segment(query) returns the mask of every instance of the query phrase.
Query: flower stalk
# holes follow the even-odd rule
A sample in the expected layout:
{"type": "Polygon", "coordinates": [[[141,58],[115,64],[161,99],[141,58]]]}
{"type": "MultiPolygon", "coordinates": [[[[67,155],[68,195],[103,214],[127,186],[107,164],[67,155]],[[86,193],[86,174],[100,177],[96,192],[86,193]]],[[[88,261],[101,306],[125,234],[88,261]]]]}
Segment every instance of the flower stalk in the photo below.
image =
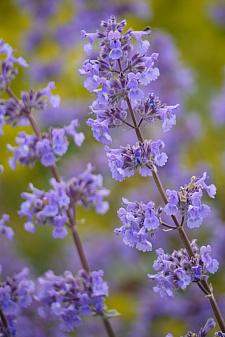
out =
{"type": "MultiPolygon", "coordinates": [[[[67,215],[69,220],[69,222],[68,226],[71,231],[73,239],[74,244],[76,249],[83,269],[89,274],[91,271],[86,255],[84,250],[83,245],[76,227],[75,215],[76,213],[75,207],[73,204],[70,209],[70,210],[67,211],[67,215]]],[[[41,132],[34,118],[31,113],[31,111],[26,111],[26,115],[28,119],[34,133],[37,137],[39,139],[41,139],[41,132]]],[[[108,319],[103,316],[105,315],[101,315],[102,321],[106,332],[108,336],[109,337],[114,337],[116,336],[111,325],[111,324],[108,319]]],[[[62,180],[60,176],[59,171],[56,164],[52,165],[50,168],[52,175],[55,179],[57,182],[61,182],[62,180]]],[[[17,97],[12,90],[8,87],[7,86],[6,93],[10,96],[8,97],[12,98],[18,102],[19,102],[18,98],[17,97]]]]}
{"type": "MultiPolygon", "coordinates": [[[[225,323],[221,311],[219,307],[216,299],[214,295],[212,286],[208,282],[207,280],[202,280],[198,282],[199,287],[206,295],[210,303],[213,312],[220,328],[222,332],[225,332],[225,323]]],[[[192,249],[190,240],[184,228],[180,225],[178,220],[176,216],[171,215],[171,217],[178,230],[179,236],[190,257],[194,257],[195,255],[192,249]]],[[[153,178],[159,192],[165,205],[168,201],[165,190],[162,183],[160,178],[157,172],[154,168],[148,167],[151,169],[153,178]]],[[[140,128],[137,124],[135,116],[129,97],[126,98],[128,106],[135,128],[136,136],[140,143],[144,144],[144,139],[141,132],[140,128]]],[[[117,62],[120,64],[120,69],[122,69],[121,66],[120,61],[117,62]]]]}

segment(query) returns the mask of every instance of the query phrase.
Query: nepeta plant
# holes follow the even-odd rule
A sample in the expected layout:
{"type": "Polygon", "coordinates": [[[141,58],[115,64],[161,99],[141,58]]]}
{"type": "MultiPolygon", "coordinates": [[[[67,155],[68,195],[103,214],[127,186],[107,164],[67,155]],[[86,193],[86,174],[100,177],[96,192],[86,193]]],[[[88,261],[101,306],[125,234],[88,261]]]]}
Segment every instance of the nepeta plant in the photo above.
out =
{"type": "MultiPolygon", "coordinates": [[[[85,60],[79,73],[85,77],[84,86],[89,91],[95,93],[96,97],[90,108],[95,118],[89,118],[87,123],[92,129],[95,139],[104,144],[112,177],[118,181],[122,181],[138,172],[144,177],[152,177],[164,202],[160,205],[150,200],[148,202],[123,200],[123,206],[117,212],[123,226],[115,229],[115,233],[121,236],[125,244],[142,252],[152,252],[159,231],[177,231],[183,244],[183,248],[174,250],[171,254],[159,247],[156,251],[157,257],[153,264],[156,274],[149,274],[148,278],[154,283],[154,291],[164,297],[173,297],[176,290],[184,290],[192,283],[196,283],[209,300],[220,329],[216,336],[225,336],[225,324],[214,294],[212,285],[209,281],[209,275],[218,271],[219,263],[214,257],[211,245],[199,246],[196,239],[191,241],[188,237],[186,229],[198,228],[209,215],[210,209],[202,200],[204,191],[211,198],[215,197],[216,189],[213,184],[207,185],[207,172],[198,177],[194,177],[177,191],[169,189],[165,190],[159,177],[158,170],[167,164],[168,157],[164,150],[166,144],[160,139],[144,139],[142,126],[160,122],[163,132],[168,132],[176,123],[176,111],[178,105],[168,105],[148,89],[159,76],[159,70],[155,65],[158,57],[157,53],[149,54],[149,41],[145,39],[150,33],[149,27],[143,31],[128,30],[124,32],[126,20],[117,23],[114,16],[107,21],[102,21],[100,30],[94,33],[81,32],[82,37],[88,40],[84,49],[90,57],[97,44],[98,58],[85,60]],[[121,125],[134,130],[137,139],[131,144],[123,144],[118,148],[111,148],[113,137],[110,132],[111,128],[120,130],[121,125]]],[[[74,331],[80,324],[83,317],[100,316],[109,337],[116,337],[108,318],[115,315],[116,311],[107,310],[105,300],[108,295],[108,286],[103,277],[105,272],[92,270],[83,247],[77,228],[76,209],[78,204],[85,208],[94,207],[97,213],[104,214],[108,209],[108,204],[105,198],[110,192],[103,186],[102,176],[94,174],[92,165],[88,164],[86,170],[67,181],[60,174],[57,166],[59,161],[68,151],[71,137],[75,146],[81,147],[85,135],[79,131],[79,123],[76,118],[67,125],[42,132],[33,116],[47,107],[56,108],[60,105],[60,97],[51,92],[56,87],[52,81],[42,90],[22,91],[19,98],[11,88],[11,82],[17,74],[17,65],[24,67],[29,66],[22,57],[15,57],[13,49],[5,42],[0,41],[1,66],[0,89],[4,95],[0,102],[0,130],[2,134],[4,123],[14,126],[29,125],[34,133],[20,132],[16,138],[16,146],[8,145],[8,150],[14,155],[9,159],[10,169],[16,169],[17,164],[34,167],[37,161],[51,170],[50,189],[42,190],[29,183],[29,191],[21,194],[23,201],[18,212],[19,216],[25,218],[24,227],[26,231],[34,233],[37,226],[52,226],[52,238],[61,239],[71,232],[82,268],[75,275],[69,271],[57,276],[53,271],[48,271],[35,282],[28,279],[29,271],[25,268],[21,272],[0,281],[0,337],[11,337],[17,335],[16,324],[17,318],[23,310],[33,305],[38,314],[47,321],[52,319],[59,323],[59,327],[62,332],[61,336],[74,331]]],[[[9,216],[5,213],[0,220],[0,236],[12,240],[14,233],[8,224],[9,216]]],[[[215,326],[215,320],[209,319],[197,333],[189,332],[184,336],[192,336],[205,337],[215,326]]],[[[47,17],[52,14],[46,12],[47,17]]]]}
{"type": "MultiPolygon", "coordinates": [[[[97,212],[103,214],[108,210],[108,204],[104,199],[110,192],[103,187],[102,175],[94,175],[91,164],[87,164],[87,169],[79,175],[66,182],[60,175],[55,162],[68,151],[70,136],[76,146],[81,146],[84,139],[83,133],[77,131],[79,124],[77,120],[71,121],[69,125],[59,128],[52,128],[47,132],[41,132],[32,114],[41,110],[50,104],[56,108],[60,102],[60,97],[51,93],[55,83],[50,82],[47,87],[38,91],[31,90],[27,93],[23,91],[19,99],[10,88],[11,81],[17,74],[16,64],[26,67],[27,63],[22,57],[16,58],[12,49],[9,45],[1,40],[0,45],[0,54],[4,56],[1,65],[1,91],[8,95],[8,98],[1,99],[0,103],[1,121],[1,127],[5,123],[14,126],[27,124],[31,126],[33,134],[28,134],[24,131],[20,133],[16,139],[18,146],[15,147],[8,145],[8,149],[13,153],[13,157],[9,159],[10,168],[15,169],[17,163],[27,166],[34,166],[37,160],[44,166],[50,168],[53,177],[50,181],[51,189],[47,192],[34,187],[33,184],[29,184],[30,192],[25,192],[21,194],[25,200],[21,205],[18,215],[27,218],[24,227],[29,232],[35,232],[35,225],[51,225],[53,229],[52,236],[57,239],[63,238],[69,230],[71,233],[83,268],[76,277],[69,272],[65,272],[63,276],[57,276],[52,272],[47,272],[45,276],[40,278],[35,290],[33,282],[25,279],[27,272],[23,272],[7,280],[0,283],[0,335],[6,337],[16,336],[16,319],[19,309],[25,308],[31,304],[32,300],[39,303],[39,314],[48,316],[48,312],[60,322],[60,328],[66,332],[71,332],[79,324],[82,316],[101,316],[107,335],[113,337],[114,333],[110,323],[108,317],[115,315],[115,312],[107,311],[104,299],[108,294],[108,285],[103,279],[103,271],[92,271],[87,260],[76,226],[76,205],[81,205],[86,208],[94,206],[97,212]]],[[[9,216],[5,214],[1,219],[0,228],[0,234],[12,239],[14,233],[10,227],[5,224],[9,221],[9,216]]]]}
{"type": "MultiPolygon", "coordinates": [[[[115,230],[116,234],[121,234],[125,244],[145,252],[152,251],[152,243],[159,230],[177,231],[184,247],[170,254],[165,253],[162,248],[157,250],[157,257],[153,266],[157,274],[148,276],[156,282],[154,291],[159,292],[161,296],[173,296],[173,289],[184,289],[192,282],[196,283],[209,300],[216,319],[221,330],[218,334],[225,335],[225,325],[223,317],[215,298],[212,284],[208,281],[210,273],[215,273],[218,269],[218,262],[211,254],[211,249],[210,245],[199,247],[195,239],[191,243],[186,230],[200,226],[209,213],[209,206],[201,202],[204,189],[212,199],[217,191],[213,184],[207,185],[207,172],[200,177],[192,177],[189,183],[181,187],[179,191],[171,190],[165,190],[158,173],[159,168],[167,163],[167,156],[162,150],[165,144],[159,140],[146,140],[143,135],[142,125],[155,123],[157,120],[161,121],[163,131],[168,132],[176,122],[175,112],[178,105],[170,106],[164,104],[152,93],[146,92],[145,87],[158,78],[159,72],[155,65],[157,55],[148,53],[150,44],[148,40],[144,39],[150,32],[148,28],[143,31],[136,31],[129,29],[124,32],[126,21],[117,22],[114,16],[106,21],[102,21],[100,29],[93,33],[82,32],[82,36],[89,40],[84,49],[89,51],[97,45],[97,58],[85,60],[79,74],[85,76],[84,87],[97,96],[90,108],[95,118],[88,119],[87,124],[91,126],[95,139],[104,144],[109,165],[113,178],[119,181],[131,176],[138,170],[142,176],[152,176],[163,202],[159,208],[155,208],[155,204],[151,200],[146,204],[140,201],[132,202],[124,200],[125,208],[120,208],[118,214],[123,226],[115,230]],[[117,149],[111,149],[108,145],[112,144],[111,128],[120,128],[122,124],[134,130],[138,143],[125,145],[117,149]]],[[[203,327],[197,336],[205,336],[210,329],[203,327]]]]}

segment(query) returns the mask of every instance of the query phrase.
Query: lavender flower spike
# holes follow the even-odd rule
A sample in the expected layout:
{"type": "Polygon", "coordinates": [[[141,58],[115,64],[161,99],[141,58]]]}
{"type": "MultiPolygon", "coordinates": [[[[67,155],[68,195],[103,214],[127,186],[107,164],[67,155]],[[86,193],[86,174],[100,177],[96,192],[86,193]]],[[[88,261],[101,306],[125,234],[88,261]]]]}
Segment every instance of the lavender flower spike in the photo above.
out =
{"type": "Polygon", "coordinates": [[[204,189],[210,197],[214,199],[216,192],[216,188],[213,184],[207,185],[205,181],[207,177],[206,171],[200,178],[192,177],[190,182],[186,185],[181,187],[179,191],[170,190],[166,190],[168,202],[164,208],[164,212],[169,215],[183,216],[189,228],[196,228],[200,226],[205,218],[208,216],[210,209],[208,205],[202,203],[201,200],[203,196],[204,189]]]}
{"type": "MultiPolygon", "coordinates": [[[[129,105],[127,101],[129,99],[135,113],[141,117],[143,121],[151,123],[155,120],[162,120],[162,127],[165,132],[169,131],[176,122],[175,111],[179,105],[168,106],[160,101],[161,100],[152,93],[146,97],[145,92],[145,87],[149,85],[152,81],[156,81],[159,76],[159,71],[155,64],[158,57],[157,53],[149,54],[149,48],[150,44],[147,38],[150,33],[149,27],[142,31],[135,31],[131,29],[124,32],[126,21],[116,22],[115,16],[106,21],[102,21],[100,29],[94,33],[87,33],[82,30],[82,36],[89,39],[88,51],[93,48],[95,44],[99,45],[98,57],[95,59],[88,59],[84,61],[80,70],[80,74],[85,77],[84,86],[88,91],[92,92],[96,95],[96,99],[91,106],[91,110],[96,119],[89,119],[87,123],[91,128],[96,139],[106,145],[110,144],[112,140],[110,134],[110,128],[120,127],[123,124],[130,123],[129,116],[129,105]]],[[[84,48],[87,49],[87,44],[84,48]]]]}
{"type": "Polygon", "coordinates": [[[131,202],[123,198],[123,202],[126,208],[120,208],[118,211],[118,215],[123,225],[123,226],[114,230],[115,234],[121,234],[123,238],[123,242],[130,247],[134,247],[138,250],[145,252],[152,251],[152,245],[151,241],[154,236],[160,225],[160,210],[155,209],[154,203],[150,202],[146,204],[139,202],[131,202]]]}
{"type": "Polygon", "coordinates": [[[62,331],[68,332],[72,332],[75,328],[81,324],[81,318],[96,315],[102,315],[105,309],[104,299],[108,294],[108,286],[103,280],[103,271],[93,271],[89,274],[81,270],[75,278],[71,272],[67,271],[61,276],[57,276],[52,271],[48,271],[43,277],[39,278],[39,287],[37,296],[37,300],[40,302],[39,313],[40,315],[46,317],[50,314],[58,320],[60,321],[60,327],[62,331]]]}
{"type": "Polygon", "coordinates": [[[176,289],[184,289],[193,282],[198,282],[202,280],[207,280],[209,273],[215,273],[218,269],[219,265],[218,261],[211,256],[211,247],[208,245],[207,247],[203,246],[199,248],[195,240],[192,243],[192,248],[195,254],[192,260],[188,255],[186,249],[181,249],[178,251],[174,250],[171,255],[165,253],[162,248],[156,250],[157,258],[154,262],[153,267],[158,273],[154,275],[148,275],[148,277],[156,282],[156,286],[153,288],[155,292],[159,293],[161,297],[173,297],[173,291],[176,289]]]}
{"type": "Polygon", "coordinates": [[[105,147],[106,153],[108,160],[109,166],[111,170],[113,178],[119,181],[123,181],[127,177],[133,176],[137,168],[142,176],[152,176],[151,169],[156,166],[164,166],[167,161],[167,157],[166,153],[160,151],[164,148],[164,144],[161,140],[151,141],[146,141],[142,144],[137,143],[135,146],[128,145],[119,149],[110,149],[109,147],[105,147]]]}

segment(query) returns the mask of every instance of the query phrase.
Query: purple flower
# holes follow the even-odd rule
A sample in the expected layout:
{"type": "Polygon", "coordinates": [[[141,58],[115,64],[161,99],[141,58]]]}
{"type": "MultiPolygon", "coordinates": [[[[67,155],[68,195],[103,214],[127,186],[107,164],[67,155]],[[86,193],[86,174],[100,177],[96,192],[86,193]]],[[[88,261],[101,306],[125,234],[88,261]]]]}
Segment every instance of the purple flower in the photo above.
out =
{"type": "Polygon", "coordinates": [[[85,138],[84,134],[82,132],[78,132],[77,129],[79,127],[79,123],[77,119],[73,119],[68,125],[64,127],[65,132],[67,136],[71,136],[73,138],[74,144],[80,147],[82,144],[85,138]]]}
{"type": "Polygon", "coordinates": [[[200,253],[201,261],[203,262],[206,269],[209,273],[213,273],[217,272],[218,268],[219,268],[219,264],[217,260],[212,258],[211,256],[212,250],[210,245],[206,245],[208,246],[202,246],[200,249],[200,253]]]}
{"type": "Polygon", "coordinates": [[[95,207],[98,213],[103,214],[107,211],[109,207],[108,202],[104,201],[104,197],[108,196],[110,192],[103,187],[103,179],[101,175],[97,175],[93,174],[93,168],[91,164],[88,164],[86,170],[76,177],[75,177],[68,181],[67,186],[67,191],[74,203],[81,205],[86,208],[89,207],[95,207]]]}
{"type": "Polygon", "coordinates": [[[81,322],[81,318],[85,316],[102,315],[105,309],[104,299],[108,294],[108,286],[103,280],[103,271],[93,271],[89,274],[81,270],[76,277],[71,272],[67,271],[61,276],[55,275],[52,271],[48,271],[43,277],[39,278],[39,286],[37,298],[40,303],[39,313],[47,318],[49,314],[59,320],[61,329],[66,332],[72,332],[81,322]]]}
{"type": "Polygon", "coordinates": [[[58,107],[59,103],[60,103],[60,99],[58,95],[54,95],[50,92],[55,86],[54,82],[49,82],[47,87],[38,91],[31,90],[28,92],[22,92],[20,101],[19,99],[11,98],[7,100],[2,100],[0,103],[0,107],[1,115],[4,115],[5,123],[13,125],[11,126],[20,125],[28,122],[27,118],[29,114],[35,110],[39,111],[45,109],[49,102],[52,107],[58,107]]]}
{"type": "MultiPolygon", "coordinates": [[[[26,309],[31,305],[34,292],[34,282],[28,279],[29,272],[28,268],[24,268],[21,272],[10,277],[5,280],[0,282],[0,305],[2,312],[3,312],[8,324],[9,331],[12,336],[15,336],[16,328],[16,320],[22,309],[26,309]]],[[[0,333],[2,327],[0,322],[0,333]]]]}
{"type": "MultiPolygon", "coordinates": [[[[39,140],[38,141],[36,145],[36,149],[38,157],[40,157],[40,162],[41,160],[42,165],[47,167],[49,166],[53,166],[55,163],[55,157],[52,149],[51,146],[50,140],[46,138],[39,140]]],[[[53,145],[54,147],[54,144],[53,145]]]]}
{"type": "Polygon", "coordinates": [[[62,128],[56,128],[52,129],[49,133],[45,133],[41,135],[41,139],[33,135],[29,135],[24,132],[20,132],[16,139],[18,146],[14,147],[10,145],[7,146],[14,156],[9,160],[10,165],[12,169],[16,169],[16,163],[18,162],[23,165],[33,166],[36,161],[40,160],[42,164],[47,167],[54,165],[57,159],[62,156],[67,152],[69,144],[68,140],[68,136],[72,137],[74,142],[77,146],[81,146],[84,139],[84,134],[81,132],[77,132],[78,122],[76,119],[71,121],[69,125],[62,128]]]}
{"type": "Polygon", "coordinates": [[[112,139],[109,133],[108,124],[106,121],[100,122],[98,120],[94,120],[89,118],[87,121],[87,125],[91,126],[93,134],[96,140],[106,145],[110,145],[112,143],[112,139]]]}
{"type": "Polygon", "coordinates": [[[31,193],[23,192],[22,197],[26,200],[22,203],[18,214],[22,217],[26,217],[27,221],[24,225],[26,231],[35,232],[35,225],[44,225],[48,224],[53,226],[52,236],[55,238],[64,238],[67,234],[67,230],[65,226],[68,222],[68,213],[70,210],[71,204],[73,203],[87,207],[94,206],[97,212],[103,214],[108,210],[108,204],[103,198],[110,193],[107,189],[103,188],[103,180],[101,175],[94,175],[92,172],[92,167],[89,163],[86,170],[78,176],[73,178],[67,182],[62,181],[58,183],[53,177],[50,181],[52,188],[47,192],[41,190],[36,188],[31,184],[29,186],[31,193]]]}
{"type": "Polygon", "coordinates": [[[31,193],[22,193],[22,196],[25,200],[21,205],[19,212],[18,211],[19,216],[28,218],[24,226],[27,231],[31,232],[35,232],[35,225],[43,225],[48,224],[54,227],[52,234],[54,238],[63,238],[67,233],[67,229],[63,226],[68,222],[67,213],[70,203],[70,199],[66,192],[66,184],[63,182],[57,182],[53,179],[51,179],[52,190],[45,192],[36,188],[31,184],[29,186],[31,193]]]}
{"type": "Polygon", "coordinates": [[[156,282],[156,286],[152,289],[163,297],[173,297],[173,291],[177,289],[184,289],[192,282],[197,282],[201,280],[207,280],[209,273],[215,273],[218,269],[218,260],[211,258],[211,247],[208,245],[206,248],[205,246],[199,247],[194,239],[191,244],[194,252],[194,258],[190,258],[186,250],[187,249],[174,250],[172,254],[166,254],[162,248],[156,250],[157,258],[154,262],[153,267],[157,272],[155,275],[148,275],[148,277],[156,282]]]}
{"type": "Polygon", "coordinates": [[[118,215],[123,225],[119,228],[117,228],[113,231],[117,234],[121,234],[123,238],[123,242],[127,245],[143,252],[152,251],[152,245],[151,241],[160,225],[160,216],[159,218],[160,211],[155,209],[154,203],[150,202],[146,204],[142,202],[130,202],[126,199],[123,199],[123,202],[126,208],[120,208],[118,211],[118,215]]]}
{"type": "Polygon", "coordinates": [[[66,137],[65,136],[65,131],[62,129],[53,129],[52,132],[52,147],[53,151],[56,155],[60,156],[64,155],[67,151],[69,145],[66,137]]]}
{"type": "Polygon", "coordinates": [[[3,41],[4,40],[0,40],[0,54],[4,55],[4,58],[1,64],[0,81],[0,91],[4,91],[15,77],[16,76],[18,71],[15,67],[13,66],[18,64],[19,65],[23,67],[27,67],[28,65],[26,61],[21,57],[16,58],[14,55],[14,52],[11,46],[3,41]]]}
{"type": "Polygon", "coordinates": [[[201,200],[203,195],[204,189],[210,197],[215,198],[216,188],[213,184],[207,185],[205,181],[207,177],[206,171],[200,178],[192,177],[190,183],[184,186],[182,186],[178,192],[174,190],[166,190],[168,202],[164,208],[164,212],[168,215],[179,215],[183,217],[187,224],[188,228],[197,228],[201,225],[203,221],[209,214],[210,209],[208,205],[202,204],[201,200]]]}
{"type": "Polygon", "coordinates": [[[132,73],[128,74],[128,82],[127,86],[128,92],[128,96],[132,102],[135,102],[142,99],[144,96],[144,95],[143,91],[139,88],[139,84],[137,78],[136,80],[136,76],[132,73]]]}
{"type": "Polygon", "coordinates": [[[163,131],[166,132],[170,130],[176,123],[176,116],[174,110],[178,108],[179,106],[180,105],[168,106],[160,102],[159,98],[157,97],[152,93],[151,93],[148,98],[141,102],[136,106],[135,111],[146,121],[150,123],[155,122],[153,121],[159,120],[163,122],[162,127],[163,131]]]}
{"type": "Polygon", "coordinates": [[[8,214],[3,214],[2,218],[0,220],[0,235],[4,235],[8,240],[12,240],[14,236],[14,232],[12,228],[6,225],[6,223],[8,223],[10,218],[8,214]]]}
{"type": "Polygon", "coordinates": [[[164,144],[161,140],[153,141],[146,141],[142,144],[138,143],[134,146],[128,145],[125,147],[120,147],[120,149],[110,149],[109,147],[105,147],[106,152],[108,159],[108,163],[114,179],[121,181],[125,179],[125,177],[129,177],[133,175],[137,169],[142,176],[151,176],[151,169],[155,166],[164,166],[167,160],[167,155],[163,152],[160,151],[164,148],[164,144]]]}
{"type": "Polygon", "coordinates": [[[37,137],[33,135],[29,135],[24,132],[20,132],[18,136],[16,137],[16,141],[18,145],[17,147],[14,147],[8,144],[7,147],[9,151],[13,152],[13,157],[9,159],[9,164],[12,169],[16,169],[16,163],[19,162],[23,165],[29,166],[33,166],[36,160],[36,149],[37,141],[38,141],[37,137]]]}
{"type": "Polygon", "coordinates": [[[55,88],[55,83],[53,82],[49,82],[47,86],[48,87],[46,87],[40,91],[40,94],[43,96],[47,96],[49,100],[49,101],[53,107],[58,107],[60,103],[60,97],[57,95],[53,95],[51,91],[55,88]]]}

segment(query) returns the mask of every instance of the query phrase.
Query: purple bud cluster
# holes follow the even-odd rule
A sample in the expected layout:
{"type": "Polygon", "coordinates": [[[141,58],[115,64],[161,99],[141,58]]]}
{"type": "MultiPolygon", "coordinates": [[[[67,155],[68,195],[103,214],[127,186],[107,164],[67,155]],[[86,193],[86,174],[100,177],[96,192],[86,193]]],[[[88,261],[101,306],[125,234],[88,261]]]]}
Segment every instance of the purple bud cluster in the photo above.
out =
{"type": "Polygon", "coordinates": [[[15,169],[17,162],[23,165],[29,166],[33,166],[38,159],[45,167],[53,166],[58,158],[63,156],[67,152],[69,145],[68,136],[72,137],[75,145],[80,146],[82,145],[84,138],[84,134],[81,132],[77,132],[77,128],[79,124],[77,119],[71,121],[69,125],[62,128],[55,128],[51,129],[48,133],[44,133],[40,138],[34,135],[29,135],[24,132],[20,132],[16,139],[18,146],[14,147],[8,144],[8,150],[13,152],[13,157],[9,161],[11,169],[15,169]]]}
{"type": "Polygon", "coordinates": [[[35,232],[35,225],[43,225],[48,224],[54,227],[52,234],[53,238],[62,238],[67,235],[67,231],[65,225],[68,221],[67,213],[69,209],[70,203],[70,199],[66,192],[66,184],[63,182],[58,182],[52,178],[50,182],[52,186],[52,190],[45,192],[41,190],[34,187],[33,184],[29,184],[29,188],[32,193],[23,192],[22,196],[25,200],[21,205],[18,213],[21,217],[25,217],[28,219],[24,225],[25,229],[30,232],[35,232]]]}
{"type": "Polygon", "coordinates": [[[14,236],[14,232],[12,228],[6,225],[8,223],[10,218],[8,214],[3,214],[2,218],[0,220],[0,235],[1,235],[5,236],[8,240],[12,240],[14,236]]]}
{"type": "Polygon", "coordinates": [[[215,273],[218,269],[219,265],[218,261],[211,256],[211,249],[210,245],[206,246],[198,246],[195,240],[191,244],[194,252],[194,256],[190,258],[186,250],[187,249],[174,250],[171,255],[164,252],[162,248],[156,250],[157,255],[157,259],[153,262],[153,268],[158,272],[153,275],[148,275],[148,277],[156,282],[156,286],[152,289],[163,297],[173,297],[174,290],[179,289],[186,289],[188,285],[192,282],[198,282],[202,280],[207,280],[209,273],[215,273]]]}
{"type": "Polygon", "coordinates": [[[108,204],[103,198],[108,195],[109,191],[103,187],[102,175],[94,175],[92,172],[92,166],[88,165],[86,170],[76,177],[71,179],[67,183],[63,181],[59,182],[52,178],[50,182],[52,189],[46,192],[36,188],[31,184],[29,186],[31,193],[23,192],[22,197],[26,200],[22,203],[18,214],[22,217],[26,217],[27,220],[24,226],[27,231],[31,232],[35,232],[35,225],[44,225],[48,224],[54,227],[52,234],[53,238],[64,238],[67,234],[67,230],[64,226],[69,224],[68,218],[70,214],[71,205],[76,204],[86,207],[95,206],[97,213],[105,213],[108,209],[108,204]]]}
{"type": "Polygon", "coordinates": [[[30,306],[32,302],[32,298],[34,291],[34,282],[28,279],[29,271],[26,267],[21,272],[11,277],[7,277],[6,281],[0,281],[0,308],[7,320],[7,327],[1,326],[2,319],[0,325],[0,333],[5,333],[4,337],[9,335],[12,336],[16,336],[16,319],[21,310],[26,308],[30,306]]]}
{"type": "Polygon", "coordinates": [[[55,88],[54,82],[49,82],[46,87],[38,91],[31,90],[28,92],[22,92],[20,100],[13,96],[13,97],[4,100],[0,100],[0,104],[1,126],[3,123],[3,118],[7,124],[11,124],[13,126],[23,124],[27,124],[27,117],[32,113],[30,112],[44,110],[42,109],[46,108],[48,103],[53,107],[57,107],[60,103],[60,97],[57,95],[53,95],[51,91],[55,88]]]}
{"type": "Polygon", "coordinates": [[[190,183],[181,188],[178,192],[174,190],[166,190],[168,202],[164,208],[164,212],[168,215],[178,215],[184,218],[189,228],[195,228],[200,226],[205,218],[208,216],[210,209],[208,205],[202,203],[201,201],[203,194],[204,189],[210,197],[214,199],[216,192],[216,188],[213,184],[207,185],[205,181],[207,178],[207,174],[208,173],[204,172],[201,178],[192,177],[190,183]]]}
{"type": "Polygon", "coordinates": [[[0,40],[0,55],[3,55],[3,59],[1,63],[0,78],[0,91],[3,91],[8,88],[9,85],[13,79],[14,79],[18,72],[16,68],[14,68],[14,65],[19,65],[23,67],[27,67],[28,65],[26,61],[21,57],[16,58],[14,55],[14,52],[11,46],[3,41],[4,40],[0,40]]]}
{"type": "Polygon", "coordinates": [[[118,215],[123,225],[119,228],[116,228],[114,232],[117,234],[121,234],[123,238],[123,242],[130,247],[134,247],[138,250],[145,252],[152,251],[152,246],[151,239],[155,236],[155,232],[159,229],[160,223],[160,209],[156,210],[153,202],[149,202],[146,204],[142,202],[131,202],[123,198],[123,202],[126,208],[120,208],[118,211],[118,215]]]}
{"type": "Polygon", "coordinates": [[[97,213],[102,214],[106,213],[109,207],[108,201],[104,201],[104,198],[110,194],[109,190],[103,187],[103,179],[102,175],[98,174],[99,175],[93,174],[93,168],[91,164],[88,164],[85,170],[80,174],[68,181],[67,186],[67,192],[68,194],[75,204],[80,205],[86,208],[89,207],[95,207],[97,213]]]}
{"type": "Polygon", "coordinates": [[[145,140],[145,143],[138,143],[132,146],[128,145],[125,147],[120,147],[120,149],[112,149],[108,147],[105,148],[108,159],[109,166],[112,174],[113,178],[119,181],[123,181],[127,177],[133,176],[137,168],[142,176],[152,176],[151,170],[155,165],[160,167],[164,166],[167,161],[167,157],[166,153],[160,151],[166,146],[161,140],[151,141],[153,140],[145,140]]]}
{"type": "Polygon", "coordinates": [[[144,87],[159,77],[159,70],[154,66],[158,56],[158,53],[149,54],[148,51],[150,44],[148,40],[142,40],[142,38],[147,36],[151,33],[149,28],[143,31],[134,31],[130,29],[125,32],[126,20],[117,23],[115,18],[111,17],[108,21],[102,21],[100,30],[95,33],[87,33],[83,30],[81,35],[89,41],[85,48],[90,50],[97,40],[100,46],[99,56],[96,60],[88,59],[84,62],[79,73],[87,78],[84,82],[84,87],[91,92],[96,93],[96,99],[91,106],[92,113],[95,115],[95,119],[89,119],[86,123],[92,127],[93,134],[96,139],[104,144],[109,145],[112,141],[109,131],[110,128],[119,126],[123,123],[129,122],[128,113],[130,101],[135,112],[145,121],[151,122],[159,118],[163,123],[163,130],[168,131],[176,122],[176,117],[174,111],[179,105],[169,106],[161,103],[152,93],[145,98],[144,87]],[[132,43],[134,38],[136,42],[135,47],[132,43]]]}
{"type": "Polygon", "coordinates": [[[61,276],[57,276],[51,271],[47,272],[44,277],[39,278],[39,287],[37,295],[37,298],[40,303],[39,313],[43,316],[48,316],[50,314],[58,320],[60,321],[60,327],[63,331],[70,332],[74,330],[81,322],[81,317],[89,317],[95,315],[102,315],[105,308],[104,300],[107,295],[108,297],[108,288],[107,284],[103,279],[103,271],[93,271],[89,274],[81,270],[76,277],[71,272],[67,271],[61,276]]]}

